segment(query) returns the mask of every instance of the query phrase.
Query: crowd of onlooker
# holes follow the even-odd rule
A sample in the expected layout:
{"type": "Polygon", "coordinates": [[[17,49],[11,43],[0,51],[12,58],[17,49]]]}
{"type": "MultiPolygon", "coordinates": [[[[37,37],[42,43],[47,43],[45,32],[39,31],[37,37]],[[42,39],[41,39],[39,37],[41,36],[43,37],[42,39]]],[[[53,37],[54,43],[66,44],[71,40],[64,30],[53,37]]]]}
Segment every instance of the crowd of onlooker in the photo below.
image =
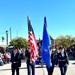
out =
{"type": "MultiPolygon", "coordinates": [[[[2,52],[0,50],[0,66],[4,65],[5,64],[10,63],[11,59],[11,52],[6,51],[2,52]]],[[[25,50],[23,49],[18,49],[18,51],[20,54],[22,59],[25,59],[25,50]]],[[[66,49],[66,50],[68,54],[68,55],[72,55],[74,53],[75,49],[75,47],[73,48],[66,49]]],[[[52,50],[55,55],[58,53],[58,48],[54,49],[55,48],[51,48],[54,50],[52,50]]]]}
{"type": "MultiPolygon", "coordinates": [[[[11,62],[11,53],[9,52],[3,52],[5,53],[0,52],[0,66],[4,66],[3,65],[11,62]]],[[[20,52],[21,58],[21,59],[25,59],[25,50],[21,49],[18,49],[19,54],[20,52]]]]}
{"type": "Polygon", "coordinates": [[[8,52],[4,53],[4,54],[0,52],[0,66],[4,65],[5,64],[10,62],[11,58],[11,54],[8,52]]]}

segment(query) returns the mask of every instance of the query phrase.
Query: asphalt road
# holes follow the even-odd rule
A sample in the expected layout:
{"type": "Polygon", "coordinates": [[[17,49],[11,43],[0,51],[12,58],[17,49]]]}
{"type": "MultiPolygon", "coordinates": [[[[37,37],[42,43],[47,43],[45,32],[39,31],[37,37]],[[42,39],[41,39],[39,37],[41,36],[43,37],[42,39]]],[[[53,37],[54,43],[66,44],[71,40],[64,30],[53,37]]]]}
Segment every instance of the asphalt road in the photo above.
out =
{"type": "MultiPolygon", "coordinates": [[[[11,63],[9,64],[5,64],[4,66],[0,66],[0,75],[11,75],[11,63]]],[[[69,61],[70,63],[68,67],[68,69],[66,75],[75,75],[75,60],[71,60],[69,61]]],[[[47,75],[47,71],[45,67],[44,68],[40,68],[42,67],[37,65],[35,67],[35,75],[47,75]]],[[[27,75],[27,71],[26,64],[27,63],[23,62],[21,67],[20,68],[20,75],[27,75]]],[[[60,71],[58,67],[55,67],[54,70],[53,75],[60,75],[60,71]]],[[[15,75],[16,75],[16,74],[15,73],[15,75]]]]}

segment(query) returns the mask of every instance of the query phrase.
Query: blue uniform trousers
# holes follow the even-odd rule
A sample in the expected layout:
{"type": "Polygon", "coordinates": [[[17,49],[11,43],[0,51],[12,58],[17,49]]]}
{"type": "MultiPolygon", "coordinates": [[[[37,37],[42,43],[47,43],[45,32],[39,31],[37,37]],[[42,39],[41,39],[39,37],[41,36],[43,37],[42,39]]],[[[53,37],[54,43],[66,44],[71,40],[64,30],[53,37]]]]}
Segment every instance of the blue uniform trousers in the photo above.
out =
{"type": "Polygon", "coordinates": [[[60,69],[61,75],[66,75],[67,67],[68,66],[62,66],[64,67],[59,67],[60,69]]]}
{"type": "Polygon", "coordinates": [[[16,71],[16,75],[19,75],[19,67],[13,66],[12,67],[12,75],[15,75],[15,71],[16,71]]]}
{"type": "Polygon", "coordinates": [[[32,62],[33,63],[27,62],[27,69],[28,75],[29,75],[35,75],[35,64],[36,63],[32,62]],[[33,74],[31,74],[31,73],[32,73],[33,74]]]}
{"type": "Polygon", "coordinates": [[[48,74],[49,75],[53,75],[54,66],[52,66],[49,68],[46,66],[48,74]]]}

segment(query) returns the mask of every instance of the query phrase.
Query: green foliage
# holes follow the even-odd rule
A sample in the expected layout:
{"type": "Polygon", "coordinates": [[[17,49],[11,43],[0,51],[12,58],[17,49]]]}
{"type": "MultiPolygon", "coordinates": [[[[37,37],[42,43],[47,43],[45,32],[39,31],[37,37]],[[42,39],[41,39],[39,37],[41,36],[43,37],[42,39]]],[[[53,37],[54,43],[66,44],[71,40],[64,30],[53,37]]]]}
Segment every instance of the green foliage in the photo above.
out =
{"type": "Polygon", "coordinates": [[[60,46],[66,46],[64,47],[68,48],[72,45],[75,44],[75,38],[69,35],[65,35],[67,36],[59,36],[58,39],[57,37],[55,41],[57,46],[59,47],[60,46]]]}
{"type": "Polygon", "coordinates": [[[23,48],[27,49],[29,47],[29,43],[28,42],[25,38],[19,37],[20,38],[16,38],[12,40],[11,39],[10,46],[15,46],[19,48],[23,48]]]}

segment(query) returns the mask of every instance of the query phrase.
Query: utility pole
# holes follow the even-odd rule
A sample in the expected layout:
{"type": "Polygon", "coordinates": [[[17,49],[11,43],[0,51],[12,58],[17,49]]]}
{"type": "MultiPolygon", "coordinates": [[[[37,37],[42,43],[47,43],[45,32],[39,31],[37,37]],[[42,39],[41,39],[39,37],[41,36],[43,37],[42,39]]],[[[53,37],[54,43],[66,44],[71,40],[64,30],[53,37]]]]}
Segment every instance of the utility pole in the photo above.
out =
{"type": "Polygon", "coordinates": [[[18,29],[17,31],[17,39],[18,37],[18,29]]]}
{"type": "Polygon", "coordinates": [[[8,48],[8,31],[6,29],[6,45],[8,48]]]}
{"type": "Polygon", "coordinates": [[[12,36],[11,27],[10,28],[10,42],[12,40],[12,36]]]}

